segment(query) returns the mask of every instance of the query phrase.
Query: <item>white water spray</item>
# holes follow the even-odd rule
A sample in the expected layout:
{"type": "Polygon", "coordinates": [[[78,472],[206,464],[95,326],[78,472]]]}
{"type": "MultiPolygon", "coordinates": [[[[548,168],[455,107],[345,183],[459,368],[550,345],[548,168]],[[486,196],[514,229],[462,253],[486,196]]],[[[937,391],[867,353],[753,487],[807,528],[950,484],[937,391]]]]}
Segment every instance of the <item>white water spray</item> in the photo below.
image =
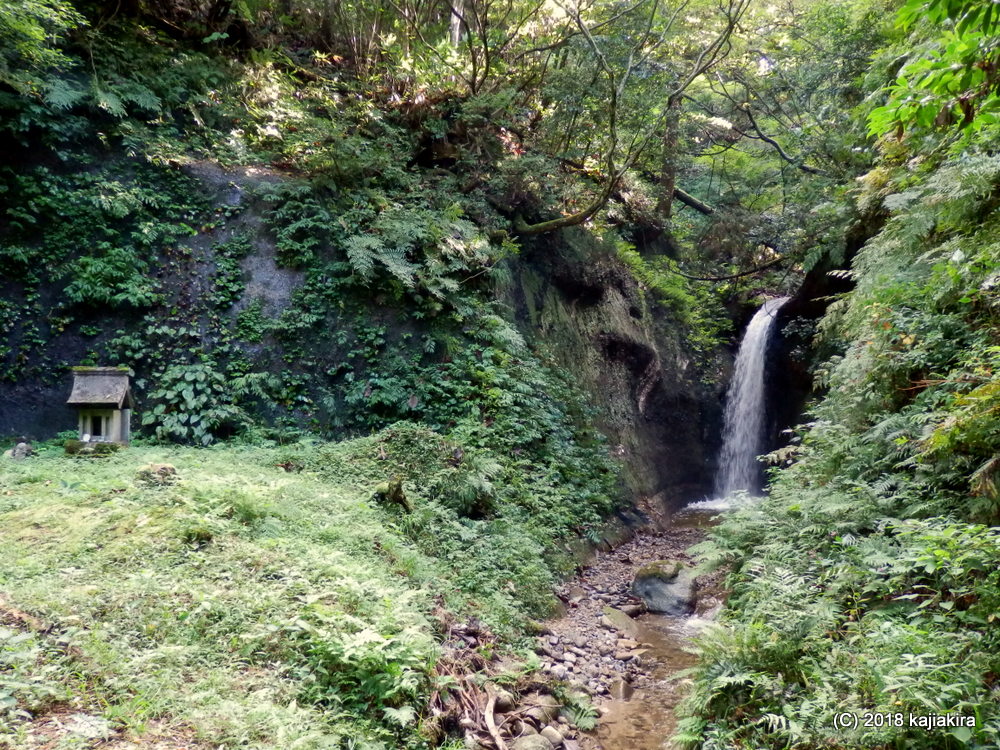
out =
{"type": "Polygon", "coordinates": [[[765,410],[764,372],[767,347],[773,330],[776,312],[789,298],[780,298],[765,302],[751,320],[742,339],[736,360],[734,373],[727,395],[724,419],[723,444],[716,480],[715,495],[720,498],[738,490],[745,490],[752,494],[757,494],[759,470],[756,458],[762,451],[765,410]]]}

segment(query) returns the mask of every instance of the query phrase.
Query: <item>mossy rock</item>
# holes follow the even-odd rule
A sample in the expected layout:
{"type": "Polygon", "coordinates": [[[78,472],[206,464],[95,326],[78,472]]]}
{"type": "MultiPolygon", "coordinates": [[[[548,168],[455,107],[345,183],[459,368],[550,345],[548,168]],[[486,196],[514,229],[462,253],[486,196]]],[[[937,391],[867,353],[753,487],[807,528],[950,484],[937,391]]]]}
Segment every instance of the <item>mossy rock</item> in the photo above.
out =
{"type": "Polygon", "coordinates": [[[84,457],[96,457],[112,455],[120,450],[123,446],[117,443],[98,443],[83,441],[76,439],[68,439],[63,443],[65,454],[70,455],[84,457]]]}
{"type": "Polygon", "coordinates": [[[632,588],[634,594],[643,600],[650,612],[672,616],[685,616],[693,612],[696,590],[696,581],[694,573],[689,567],[677,561],[658,561],[645,566],[637,571],[632,588]]]}
{"type": "Polygon", "coordinates": [[[84,441],[74,439],[65,441],[64,446],[64,450],[66,454],[78,457],[92,457],[96,456],[94,444],[84,441]]]}
{"type": "Polygon", "coordinates": [[[373,494],[373,499],[382,504],[394,504],[399,506],[408,512],[412,512],[413,508],[411,501],[406,496],[402,486],[402,480],[398,477],[394,477],[386,482],[377,485],[373,494]]]}
{"type": "Polygon", "coordinates": [[[648,564],[640,568],[635,575],[636,580],[654,579],[667,583],[674,581],[685,566],[681,563],[677,561],[665,560],[660,560],[648,564]]]}

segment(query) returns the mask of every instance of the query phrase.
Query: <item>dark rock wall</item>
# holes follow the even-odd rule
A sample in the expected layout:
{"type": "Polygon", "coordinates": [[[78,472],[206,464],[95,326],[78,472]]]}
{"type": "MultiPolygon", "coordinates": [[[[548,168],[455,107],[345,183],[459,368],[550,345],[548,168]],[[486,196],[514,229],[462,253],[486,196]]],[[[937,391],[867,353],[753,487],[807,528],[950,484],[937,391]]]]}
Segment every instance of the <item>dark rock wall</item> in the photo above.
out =
{"type": "MultiPolygon", "coordinates": [[[[523,333],[577,379],[595,409],[598,425],[608,437],[613,452],[623,460],[627,484],[637,497],[651,499],[654,507],[668,511],[709,492],[721,416],[720,388],[705,386],[681,331],[669,311],[649,302],[628,269],[590,234],[577,228],[527,241],[520,256],[511,261],[512,283],[498,293],[508,302],[523,333]]],[[[228,225],[192,240],[193,257],[184,270],[157,272],[178,275],[166,283],[184,292],[171,302],[184,308],[205,292],[204,276],[214,265],[213,246],[239,230],[252,234],[254,251],[243,261],[245,292],[232,311],[233,315],[257,298],[270,318],[282,313],[303,275],[275,265],[273,239],[263,230],[258,213],[249,205],[228,225]]],[[[26,382],[0,384],[0,439],[22,435],[42,440],[76,426],[75,414],[65,404],[70,385],[69,366],[79,363],[98,342],[67,331],[51,344],[66,368],[26,382]]],[[[203,162],[186,169],[201,181],[220,207],[244,203],[244,192],[259,183],[281,179],[273,174],[253,175],[225,171],[203,162]]],[[[127,328],[130,321],[121,320],[104,329],[127,328]]],[[[133,419],[141,419],[141,383],[140,407],[133,419]]]]}
{"type": "Polygon", "coordinates": [[[650,303],[631,274],[614,255],[582,230],[573,229],[528,243],[514,266],[514,279],[508,294],[521,328],[529,338],[543,343],[563,368],[577,376],[598,411],[597,422],[625,466],[626,481],[637,496],[654,499],[653,506],[671,510],[710,492],[721,414],[718,389],[703,384],[693,356],[670,312],[650,303]]]}

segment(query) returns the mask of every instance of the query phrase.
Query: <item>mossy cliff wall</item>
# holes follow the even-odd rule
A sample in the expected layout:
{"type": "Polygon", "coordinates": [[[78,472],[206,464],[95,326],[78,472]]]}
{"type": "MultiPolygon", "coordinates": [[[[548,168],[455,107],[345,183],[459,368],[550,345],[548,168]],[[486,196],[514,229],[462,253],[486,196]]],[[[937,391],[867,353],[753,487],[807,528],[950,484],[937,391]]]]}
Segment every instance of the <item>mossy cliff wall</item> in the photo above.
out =
{"type": "MultiPolygon", "coordinates": [[[[42,277],[35,300],[22,299],[2,336],[7,355],[0,390],[0,437],[46,438],[75,426],[75,417],[65,403],[70,381],[68,367],[85,362],[128,365],[136,370],[137,425],[150,396],[171,364],[197,362],[205,351],[217,362],[228,356],[229,370],[268,372],[283,384],[279,395],[251,405],[264,422],[311,427],[331,436],[360,433],[379,425],[379,415],[360,423],[342,407],[352,400],[356,411],[384,396],[385,419],[419,419],[428,397],[412,388],[429,360],[446,361],[455,354],[441,347],[428,354],[417,346],[432,338],[462,342],[470,325],[441,322],[448,316],[424,317],[405,293],[375,288],[340,294],[316,274],[315,268],[336,261],[340,253],[318,229],[314,267],[290,267],[282,255],[273,220],[274,205],[259,197],[294,182],[278,173],[256,170],[225,170],[204,161],[180,166],[186,191],[199,194],[207,221],[150,264],[158,297],[154,305],[141,309],[96,305],[66,305],[63,278],[42,277]],[[394,382],[401,395],[389,395],[394,382]],[[385,405],[394,398],[402,408],[385,405]]],[[[584,229],[575,228],[523,241],[519,253],[502,261],[504,282],[477,293],[485,306],[495,293],[500,316],[510,318],[537,357],[565,371],[592,411],[592,418],[624,465],[626,482],[635,496],[657,499],[653,506],[668,509],[698,496],[708,488],[719,416],[718,390],[708,387],[679,325],[668,309],[651,302],[612,248],[584,229]]],[[[15,279],[0,282],[6,300],[17,300],[30,285],[15,279]]]]}
{"type": "Polygon", "coordinates": [[[653,302],[612,249],[583,230],[574,228],[529,242],[514,265],[514,282],[508,294],[519,325],[526,335],[545,342],[559,362],[591,396],[600,429],[609,437],[613,452],[624,461],[626,481],[635,494],[655,500],[651,507],[673,509],[710,491],[721,416],[720,388],[704,377],[704,370],[684,336],[684,330],[670,310],[653,302]]]}

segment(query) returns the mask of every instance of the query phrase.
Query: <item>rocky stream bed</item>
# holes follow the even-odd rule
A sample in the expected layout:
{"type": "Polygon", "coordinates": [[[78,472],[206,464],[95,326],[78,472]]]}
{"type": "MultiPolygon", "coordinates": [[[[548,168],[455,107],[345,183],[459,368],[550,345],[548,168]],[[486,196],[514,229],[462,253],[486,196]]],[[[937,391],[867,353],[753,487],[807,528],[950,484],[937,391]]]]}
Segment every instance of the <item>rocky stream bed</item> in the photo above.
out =
{"type": "Polygon", "coordinates": [[[517,728],[523,733],[508,745],[514,750],[663,750],[675,726],[674,710],[683,695],[683,680],[675,675],[694,664],[694,657],[687,649],[691,638],[712,619],[720,606],[719,573],[685,581],[684,563],[692,562],[685,550],[702,539],[717,510],[696,508],[674,515],[665,531],[645,531],[610,552],[601,553],[558,593],[565,604],[564,615],[547,623],[545,631],[538,639],[536,651],[543,660],[543,672],[589,693],[599,715],[595,730],[580,733],[561,722],[535,727],[528,722],[517,728]],[[657,605],[645,590],[646,601],[635,595],[637,580],[651,580],[681,589],[675,606],[657,605]],[[671,613],[665,614],[648,611],[647,601],[671,613]]]}

